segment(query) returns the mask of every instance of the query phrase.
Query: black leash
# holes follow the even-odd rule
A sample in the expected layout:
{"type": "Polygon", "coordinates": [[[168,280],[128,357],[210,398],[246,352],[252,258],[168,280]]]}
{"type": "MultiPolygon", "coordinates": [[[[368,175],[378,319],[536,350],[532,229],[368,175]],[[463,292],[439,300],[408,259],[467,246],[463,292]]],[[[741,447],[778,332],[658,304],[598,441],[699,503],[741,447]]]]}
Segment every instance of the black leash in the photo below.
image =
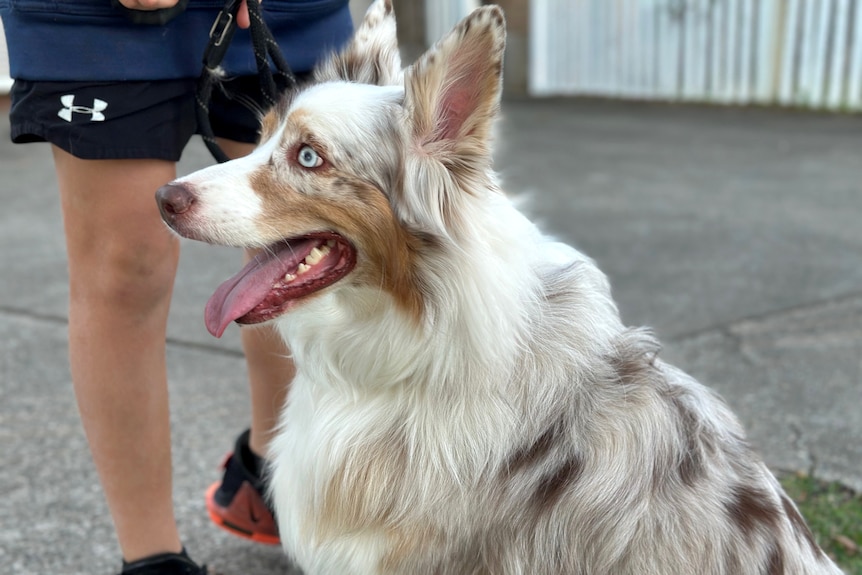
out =
{"type": "MultiPolygon", "coordinates": [[[[199,131],[207,147],[215,159],[220,163],[230,160],[217,143],[209,119],[209,104],[214,86],[219,83],[219,74],[218,70],[236,30],[236,17],[242,0],[227,0],[210,29],[208,45],[205,50],[203,60],[203,69],[196,88],[196,117],[199,131]]],[[[262,18],[260,0],[247,0],[250,22],[250,32],[265,108],[269,108],[277,102],[280,93],[287,89],[296,85],[296,79],[269,29],[262,18]],[[270,65],[270,59],[275,68],[270,65]]]]}
{"type": "Polygon", "coordinates": [[[111,0],[112,6],[127,18],[136,24],[151,25],[156,25],[160,26],[165,24],[180,14],[184,12],[188,4],[188,0],[179,0],[173,7],[154,10],[137,10],[127,8],[121,4],[119,0],[111,0]]]}

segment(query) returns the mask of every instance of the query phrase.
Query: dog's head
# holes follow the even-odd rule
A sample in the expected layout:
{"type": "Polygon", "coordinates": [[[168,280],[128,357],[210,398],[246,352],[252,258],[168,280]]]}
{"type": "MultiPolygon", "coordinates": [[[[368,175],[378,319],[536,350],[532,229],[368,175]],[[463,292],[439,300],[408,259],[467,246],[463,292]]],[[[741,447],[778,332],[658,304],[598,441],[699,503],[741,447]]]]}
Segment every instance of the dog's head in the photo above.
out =
{"type": "Polygon", "coordinates": [[[505,26],[501,10],[487,6],[474,12],[407,70],[401,71],[391,0],[376,0],[349,45],[317,66],[312,84],[289,93],[262,120],[260,146],[249,156],[196,172],[159,189],[157,199],[164,220],[178,235],[210,243],[260,249],[260,255],[216,290],[206,307],[207,328],[218,337],[232,320],[246,325],[270,320],[319,295],[350,287],[370,287],[387,292],[406,313],[420,316],[424,304],[416,260],[445,241],[467,241],[460,237],[467,215],[459,206],[471,196],[498,193],[490,169],[489,131],[499,105],[505,26]]]}

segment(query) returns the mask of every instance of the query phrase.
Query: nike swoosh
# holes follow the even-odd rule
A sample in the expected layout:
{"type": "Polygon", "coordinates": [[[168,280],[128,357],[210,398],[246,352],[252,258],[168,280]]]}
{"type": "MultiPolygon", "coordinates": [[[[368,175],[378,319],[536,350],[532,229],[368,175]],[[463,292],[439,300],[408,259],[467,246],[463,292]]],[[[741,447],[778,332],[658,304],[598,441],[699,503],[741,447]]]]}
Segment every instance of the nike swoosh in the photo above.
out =
{"type": "Polygon", "coordinates": [[[254,505],[251,505],[249,511],[250,518],[253,523],[259,523],[260,521],[260,517],[258,516],[254,507],[254,505]]]}

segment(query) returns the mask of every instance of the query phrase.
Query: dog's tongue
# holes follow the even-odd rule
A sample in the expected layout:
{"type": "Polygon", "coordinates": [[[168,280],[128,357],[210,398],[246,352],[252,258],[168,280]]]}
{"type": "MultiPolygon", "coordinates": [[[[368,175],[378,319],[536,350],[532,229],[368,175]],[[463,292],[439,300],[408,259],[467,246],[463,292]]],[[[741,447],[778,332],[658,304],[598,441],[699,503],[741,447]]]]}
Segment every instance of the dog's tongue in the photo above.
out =
{"type": "Polygon", "coordinates": [[[208,301],[205,310],[205,321],[208,331],[216,337],[221,337],[228,325],[233,321],[247,314],[265,298],[276,282],[289,272],[293,272],[314,244],[314,239],[293,241],[290,246],[285,244],[276,254],[264,252],[253,259],[231,278],[222,283],[208,301]]]}

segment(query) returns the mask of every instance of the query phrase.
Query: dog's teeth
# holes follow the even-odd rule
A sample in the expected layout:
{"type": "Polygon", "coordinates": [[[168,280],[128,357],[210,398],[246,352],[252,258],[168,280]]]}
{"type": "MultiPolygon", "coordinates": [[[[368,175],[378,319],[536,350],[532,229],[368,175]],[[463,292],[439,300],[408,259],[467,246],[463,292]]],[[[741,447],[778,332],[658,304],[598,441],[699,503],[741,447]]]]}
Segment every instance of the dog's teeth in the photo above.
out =
{"type": "Polygon", "coordinates": [[[296,275],[291,273],[287,273],[284,277],[284,281],[287,282],[291,282],[296,279],[296,275]]]}
{"type": "Polygon", "coordinates": [[[297,269],[297,274],[301,275],[308,271],[312,267],[304,263],[300,263],[297,269]]]}
{"type": "Polygon", "coordinates": [[[311,250],[311,252],[305,257],[305,262],[309,265],[314,265],[318,263],[324,256],[326,254],[316,247],[311,250]]]}
{"type": "Polygon", "coordinates": [[[336,242],[334,241],[336,240],[329,240],[325,243],[328,248],[332,248],[335,247],[336,242]]]}

